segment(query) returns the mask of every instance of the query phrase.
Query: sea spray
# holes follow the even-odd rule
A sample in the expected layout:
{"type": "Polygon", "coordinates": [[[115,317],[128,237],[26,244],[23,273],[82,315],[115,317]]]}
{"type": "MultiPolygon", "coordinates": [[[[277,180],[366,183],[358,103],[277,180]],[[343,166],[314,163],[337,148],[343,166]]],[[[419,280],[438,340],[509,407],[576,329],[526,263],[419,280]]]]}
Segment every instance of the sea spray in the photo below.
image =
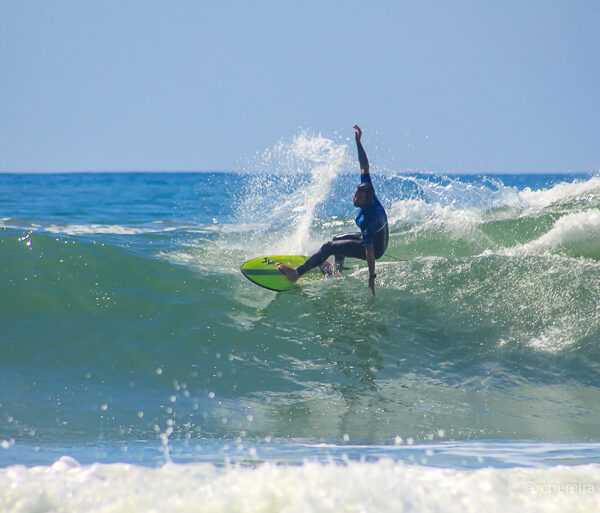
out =
{"type": "Polygon", "coordinates": [[[263,246],[255,249],[260,253],[303,254],[312,251],[320,241],[311,241],[311,229],[316,213],[317,207],[329,198],[333,183],[348,162],[347,146],[320,135],[312,135],[305,131],[301,131],[289,141],[280,141],[271,148],[262,153],[258,159],[249,165],[247,186],[241,206],[237,209],[239,222],[253,223],[256,237],[254,241],[263,246]],[[272,229],[277,229],[277,234],[269,233],[272,229]]]}
{"type": "Polygon", "coordinates": [[[302,206],[298,211],[299,215],[296,221],[296,229],[292,236],[282,243],[282,247],[287,253],[304,253],[308,252],[311,225],[314,219],[316,207],[330,195],[331,184],[340,171],[346,157],[346,145],[335,144],[332,140],[321,137],[308,138],[303,134],[295,138],[292,150],[297,157],[310,162],[310,181],[308,185],[302,192],[302,206]]]}

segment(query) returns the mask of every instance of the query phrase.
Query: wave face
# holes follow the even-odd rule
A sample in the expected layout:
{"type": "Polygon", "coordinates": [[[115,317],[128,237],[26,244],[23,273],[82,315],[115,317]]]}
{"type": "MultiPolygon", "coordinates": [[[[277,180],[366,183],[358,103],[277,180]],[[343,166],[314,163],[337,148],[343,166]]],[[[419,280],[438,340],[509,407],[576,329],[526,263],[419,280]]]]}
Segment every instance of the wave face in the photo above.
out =
{"type": "Polygon", "coordinates": [[[396,439],[503,439],[596,440],[600,434],[600,360],[597,349],[600,336],[600,178],[593,176],[436,176],[373,171],[376,192],[390,215],[390,247],[378,265],[377,297],[370,297],[364,263],[355,261],[348,277],[319,281],[295,292],[276,294],[251,285],[238,271],[242,261],[264,254],[309,253],[335,233],[355,231],[351,198],[358,178],[344,146],[322,138],[303,135],[277,146],[263,161],[268,168],[252,173],[188,174],[0,175],[0,192],[5,199],[0,209],[0,308],[2,396],[0,404],[3,443],[206,438],[284,439],[332,442],[391,443],[396,439]]]}

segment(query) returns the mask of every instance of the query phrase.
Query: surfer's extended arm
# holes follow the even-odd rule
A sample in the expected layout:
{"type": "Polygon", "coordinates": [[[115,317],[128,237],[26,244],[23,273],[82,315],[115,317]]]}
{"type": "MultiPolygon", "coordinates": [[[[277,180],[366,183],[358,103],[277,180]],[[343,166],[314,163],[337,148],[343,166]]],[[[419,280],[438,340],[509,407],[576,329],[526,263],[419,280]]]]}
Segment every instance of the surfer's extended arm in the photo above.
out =
{"type": "Polygon", "coordinates": [[[362,132],[358,125],[354,125],[355,133],[355,138],[357,146],[358,152],[359,161],[361,170],[361,174],[369,174],[369,163],[366,154],[362,145],[361,140],[362,132]]]}

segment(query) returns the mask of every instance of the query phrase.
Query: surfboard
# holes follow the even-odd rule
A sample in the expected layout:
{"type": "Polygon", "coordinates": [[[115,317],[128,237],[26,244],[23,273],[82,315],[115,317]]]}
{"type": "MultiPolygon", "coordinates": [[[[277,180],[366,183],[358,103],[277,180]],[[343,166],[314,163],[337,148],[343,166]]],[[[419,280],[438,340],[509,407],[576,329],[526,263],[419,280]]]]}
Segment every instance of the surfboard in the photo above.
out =
{"type": "Polygon", "coordinates": [[[241,267],[241,271],[244,276],[257,285],[273,291],[286,291],[295,289],[313,281],[321,279],[325,276],[318,267],[301,276],[295,283],[290,282],[288,278],[277,268],[276,263],[280,262],[292,267],[296,267],[306,261],[308,257],[295,255],[276,255],[274,256],[264,256],[252,259],[244,263],[241,267]]]}

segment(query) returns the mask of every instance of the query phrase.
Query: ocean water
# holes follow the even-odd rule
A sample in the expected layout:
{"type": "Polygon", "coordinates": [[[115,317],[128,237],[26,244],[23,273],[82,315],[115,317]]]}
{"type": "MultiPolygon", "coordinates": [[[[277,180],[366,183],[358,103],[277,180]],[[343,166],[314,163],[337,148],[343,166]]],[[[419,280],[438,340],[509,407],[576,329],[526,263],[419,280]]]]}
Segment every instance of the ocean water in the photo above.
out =
{"type": "Polygon", "coordinates": [[[378,264],[377,296],[369,294],[365,263],[351,260],[349,276],[318,281],[295,291],[277,294],[252,285],[238,270],[243,261],[265,254],[308,254],[336,233],[355,231],[352,195],[358,179],[353,146],[302,134],[263,153],[241,173],[140,173],[0,174],[0,512],[201,511],[205,512],[600,511],[600,176],[590,175],[442,175],[381,170],[371,155],[375,188],[389,215],[391,235],[388,251],[378,264]]]}

